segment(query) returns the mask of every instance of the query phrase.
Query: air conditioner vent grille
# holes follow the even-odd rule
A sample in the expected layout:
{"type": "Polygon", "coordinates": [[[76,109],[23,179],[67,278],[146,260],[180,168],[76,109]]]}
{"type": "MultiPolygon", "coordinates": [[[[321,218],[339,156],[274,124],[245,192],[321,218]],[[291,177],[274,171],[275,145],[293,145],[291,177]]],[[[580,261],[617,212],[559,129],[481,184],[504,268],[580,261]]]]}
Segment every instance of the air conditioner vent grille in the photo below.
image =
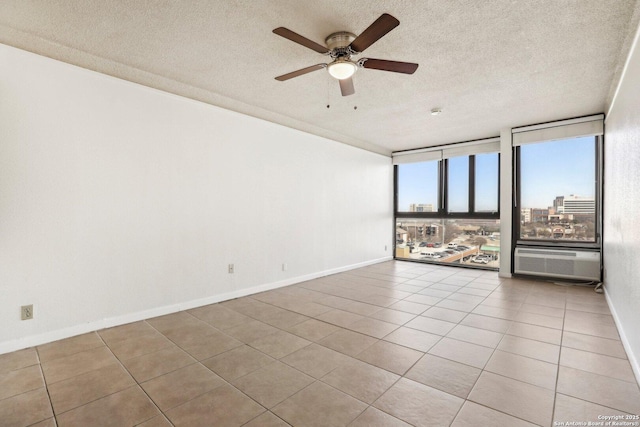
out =
{"type": "Polygon", "coordinates": [[[519,264],[518,266],[520,270],[531,271],[544,271],[546,262],[544,258],[523,257],[518,258],[519,264]]]}
{"type": "Polygon", "coordinates": [[[600,253],[595,251],[555,250],[543,249],[521,248],[516,247],[514,261],[514,272],[518,274],[522,274],[582,280],[587,280],[600,281],[600,253]]]}
{"type": "Polygon", "coordinates": [[[550,258],[546,260],[547,272],[552,274],[567,275],[574,275],[574,268],[576,264],[575,260],[559,259],[554,259],[550,258]]]}

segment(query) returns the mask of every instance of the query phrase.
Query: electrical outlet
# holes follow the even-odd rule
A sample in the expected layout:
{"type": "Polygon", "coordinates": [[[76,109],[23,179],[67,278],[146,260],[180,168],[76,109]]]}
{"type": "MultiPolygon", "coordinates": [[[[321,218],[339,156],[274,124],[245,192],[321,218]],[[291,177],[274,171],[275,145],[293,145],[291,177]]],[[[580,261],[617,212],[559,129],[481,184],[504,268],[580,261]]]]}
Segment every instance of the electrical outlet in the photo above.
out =
{"type": "Polygon", "coordinates": [[[33,319],[33,304],[29,305],[21,306],[21,320],[26,320],[33,319]]]}
{"type": "Polygon", "coordinates": [[[386,252],[387,250],[387,246],[386,244],[384,248],[385,250],[386,252]]]}
{"type": "Polygon", "coordinates": [[[284,263],[282,265],[282,271],[287,271],[287,265],[288,264],[284,263]]]}
{"type": "Polygon", "coordinates": [[[228,272],[231,274],[233,274],[235,270],[234,265],[235,264],[229,264],[228,268],[228,272]]]}

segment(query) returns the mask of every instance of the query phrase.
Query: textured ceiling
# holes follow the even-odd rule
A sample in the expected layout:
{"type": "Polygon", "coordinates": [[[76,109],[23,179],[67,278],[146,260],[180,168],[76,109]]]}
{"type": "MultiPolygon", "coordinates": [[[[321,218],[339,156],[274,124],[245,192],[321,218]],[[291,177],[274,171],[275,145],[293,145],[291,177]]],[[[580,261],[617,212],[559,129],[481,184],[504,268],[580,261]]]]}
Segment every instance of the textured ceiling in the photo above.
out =
{"type": "Polygon", "coordinates": [[[489,1],[365,0],[243,0],[229,1],[3,0],[0,4],[0,42],[100,72],[237,111],[381,153],[496,136],[499,129],[603,112],[624,60],[639,17],[637,0],[493,0],[489,1]],[[273,28],[283,26],[321,44],[331,32],[344,30],[359,34],[385,11],[396,17],[401,24],[360,56],[420,63],[415,75],[406,75],[361,68],[354,77],[356,95],[342,98],[337,81],[321,70],[280,83],[273,77],[317,63],[327,62],[328,58],[272,33],[273,28]],[[433,107],[442,107],[443,113],[436,117],[429,115],[433,107]]]}

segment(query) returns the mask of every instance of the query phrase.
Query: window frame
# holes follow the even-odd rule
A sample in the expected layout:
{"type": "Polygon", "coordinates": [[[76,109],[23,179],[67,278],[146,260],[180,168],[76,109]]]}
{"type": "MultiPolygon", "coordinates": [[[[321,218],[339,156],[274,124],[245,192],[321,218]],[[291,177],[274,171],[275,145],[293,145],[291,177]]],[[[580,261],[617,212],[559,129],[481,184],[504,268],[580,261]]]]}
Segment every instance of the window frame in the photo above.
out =
{"type": "MultiPolygon", "coordinates": [[[[521,164],[521,145],[513,146],[514,177],[513,194],[514,207],[512,215],[513,219],[512,246],[517,247],[536,246],[573,249],[601,249],[602,245],[603,180],[603,155],[604,139],[603,135],[593,135],[594,140],[595,160],[594,194],[595,198],[595,241],[574,241],[555,239],[521,239],[522,218],[521,209],[522,208],[521,197],[522,193],[521,188],[522,179],[521,174],[522,169],[521,164]]],[[[552,140],[541,141],[537,143],[544,143],[562,140],[563,139],[550,139],[552,140]]],[[[564,139],[573,139],[579,137],[569,137],[564,139]]]]}
{"type": "MultiPolygon", "coordinates": [[[[476,187],[475,160],[476,154],[465,155],[469,158],[468,187],[468,212],[448,212],[448,207],[449,197],[448,190],[449,158],[438,160],[430,160],[438,162],[438,204],[437,209],[433,212],[407,212],[398,210],[399,193],[398,182],[398,165],[394,165],[394,217],[397,218],[464,219],[500,219],[500,152],[493,152],[498,156],[497,169],[497,210],[493,212],[475,212],[475,191],[476,187]]],[[[464,155],[451,157],[466,157],[464,155]]]]}
{"type": "Polygon", "coordinates": [[[420,214],[421,216],[430,218],[439,217],[440,210],[442,202],[442,188],[440,184],[443,172],[442,167],[442,160],[433,160],[426,162],[415,162],[419,163],[437,162],[437,177],[438,181],[437,188],[437,203],[436,210],[431,212],[419,212],[399,211],[398,208],[399,199],[398,194],[398,165],[394,165],[394,173],[393,177],[394,183],[394,213],[397,218],[399,213],[403,217],[412,217],[416,214],[420,214]]]}

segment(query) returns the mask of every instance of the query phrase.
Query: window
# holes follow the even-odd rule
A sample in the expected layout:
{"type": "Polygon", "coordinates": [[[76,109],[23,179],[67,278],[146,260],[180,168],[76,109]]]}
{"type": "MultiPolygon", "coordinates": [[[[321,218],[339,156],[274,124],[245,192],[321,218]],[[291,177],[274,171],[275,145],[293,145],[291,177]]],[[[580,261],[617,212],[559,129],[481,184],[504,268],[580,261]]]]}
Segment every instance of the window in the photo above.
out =
{"type": "Polygon", "coordinates": [[[447,185],[448,199],[447,212],[469,212],[469,156],[454,157],[447,160],[447,185]]]}
{"type": "Polygon", "coordinates": [[[585,136],[523,145],[517,147],[516,153],[518,176],[517,204],[519,217],[517,237],[520,241],[539,242],[568,245],[579,244],[598,244],[599,202],[598,192],[599,172],[598,164],[599,136],[585,136]]]}
{"type": "Polygon", "coordinates": [[[449,216],[498,217],[499,171],[499,153],[489,153],[476,155],[451,157],[443,160],[402,164],[396,165],[396,213],[402,214],[409,213],[433,214],[431,216],[449,216]],[[439,196],[445,194],[444,199],[439,196]]]}
{"type": "Polygon", "coordinates": [[[401,259],[491,268],[497,269],[499,265],[500,245],[499,241],[500,231],[500,219],[452,219],[436,218],[432,219],[416,218],[396,218],[396,258],[401,259]]]}
{"type": "Polygon", "coordinates": [[[480,154],[475,156],[475,195],[474,199],[475,205],[475,212],[482,213],[489,213],[498,212],[499,208],[499,158],[498,153],[489,153],[487,154],[480,154]]]}
{"type": "Polygon", "coordinates": [[[499,238],[500,233],[499,204],[499,163],[498,144],[492,142],[484,145],[475,144],[468,148],[457,146],[434,152],[409,154],[408,160],[394,158],[396,178],[395,210],[396,222],[396,258],[428,262],[455,264],[497,269],[500,251],[499,238]]]}
{"type": "Polygon", "coordinates": [[[398,200],[398,211],[405,212],[436,212],[438,208],[438,187],[439,165],[439,161],[431,161],[429,162],[411,163],[398,166],[397,173],[397,183],[398,187],[403,189],[398,200]]]}

